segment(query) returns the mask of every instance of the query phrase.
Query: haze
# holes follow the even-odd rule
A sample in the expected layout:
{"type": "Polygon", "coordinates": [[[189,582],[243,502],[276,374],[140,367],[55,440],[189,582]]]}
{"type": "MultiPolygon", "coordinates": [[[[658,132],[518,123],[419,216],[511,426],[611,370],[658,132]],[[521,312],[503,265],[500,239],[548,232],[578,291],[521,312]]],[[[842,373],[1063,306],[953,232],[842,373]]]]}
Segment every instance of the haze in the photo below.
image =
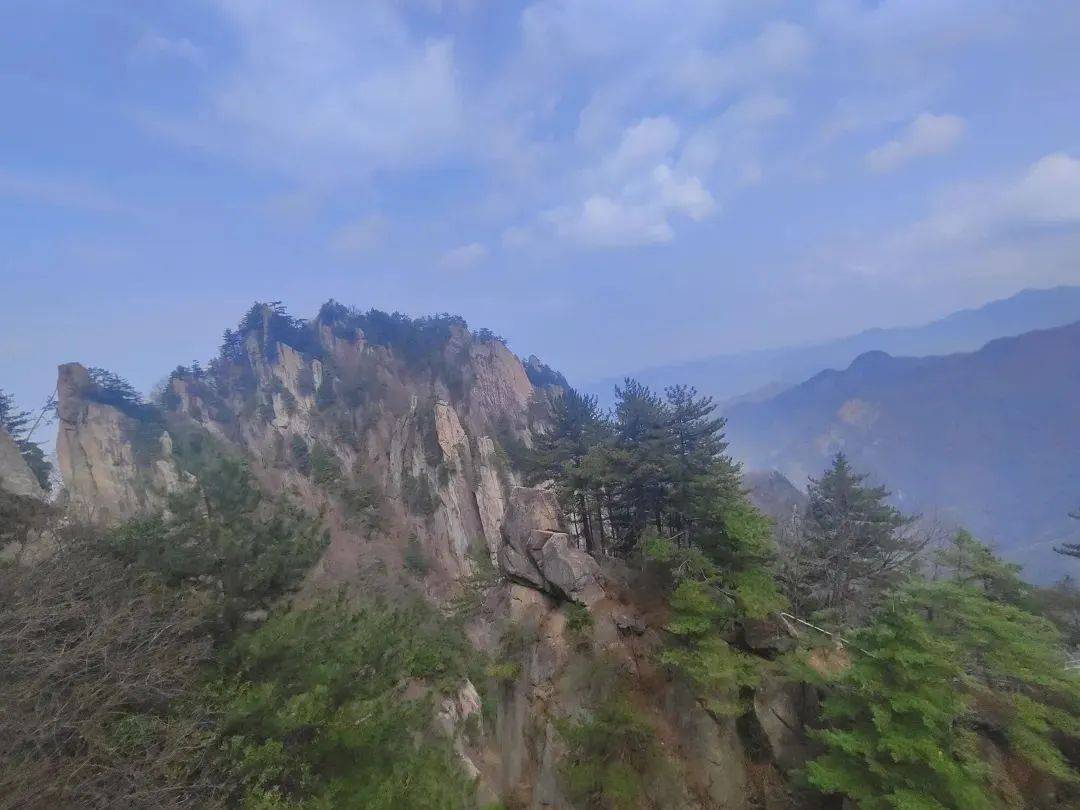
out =
{"type": "Polygon", "coordinates": [[[74,359],[115,369],[146,390],[175,363],[207,358],[252,299],[283,300],[297,314],[311,314],[327,297],[414,314],[449,310],[500,333],[519,354],[536,353],[577,381],[721,353],[825,339],[868,327],[918,323],[1016,292],[1080,280],[1080,86],[1080,6],[1072,2],[755,2],[622,2],[616,15],[602,2],[266,2],[243,0],[151,3],[14,0],[0,9],[0,248],[2,252],[0,379],[28,407],[52,390],[56,363],[74,359]]]}

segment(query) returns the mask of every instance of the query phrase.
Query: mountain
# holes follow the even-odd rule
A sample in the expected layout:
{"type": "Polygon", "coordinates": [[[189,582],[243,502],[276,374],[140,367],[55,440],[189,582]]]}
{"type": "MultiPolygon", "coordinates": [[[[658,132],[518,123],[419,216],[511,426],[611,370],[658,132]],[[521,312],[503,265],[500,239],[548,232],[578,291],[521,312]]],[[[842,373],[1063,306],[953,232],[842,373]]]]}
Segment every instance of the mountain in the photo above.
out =
{"type": "MultiPolygon", "coordinates": [[[[614,686],[647,709],[678,765],[677,806],[749,808],[765,800],[753,777],[763,756],[790,769],[804,762],[808,750],[798,730],[804,713],[801,687],[765,677],[749,712],[756,726],[752,750],[732,716],[717,716],[682,683],[665,676],[657,667],[668,618],[655,589],[631,589],[633,571],[610,560],[599,561],[581,549],[553,491],[523,486],[522,456],[549,419],[552,398],[566,388],[564,378],[532,357],[524,363],[490,332],[469,330],[460,318],[441,316],[416,320],[375,311],[361,312],[329,302],[313,321],[295,319],[273,304],[253,307],[207,367],[177,367],[156,403],[147,403],[117,376],[70,362],[59,367],[57,452],[68,512],[79,522],[111,526],[154,516],[190,494],[212,491],[220,459],[239,459],[265,492],[320,518],[326,544],[304,577],[299,599],[303,604],[345,589],[405,605],[416,595],[454,615],[463,615],[474,666],[452,679],[445,639],[429,666],[442,690],[431,708],[454,766],[468,776],[484,806],[574,807],[562,793],[565,724],[605,699],[614,686]]],[[[433,685],[396,674],[386,679],[392,705],[424,697],[433,685]]],[[[755,620],[763,629],[744,644],[764,658],[775,654],[776,635],[765,620],[755,620]]],[[[281,604],[248,596],[244,621],[265,622],[281,604]]],[[[193,510],[198,530],[223,507],[193,510]]],[[[185,548],[164,543],[164,556],[182,558],[185,548]]],[[[469,807],[473,804],[401,803],[395,806],[469,807]]],[[[252,565],[274,566],[260,553],[252,565]]]]}
{"type": "MultiPolygon", "coordinates": [[[[53,503],[7,491],[29,471],[0,443],[0,804],[4,807],[490,807],[822,810],[836,805],[831,778],[803,782],[810,758],[831,768],[811,730],[832,724],[832,699],[865,701],[867,718],[902,707],[881,750],[894,744],[893,727],[913,727],[910,749],[926,753],[886,789],[905,796],[951,752],[952,723],[927,731],[909,719],[940,691],[974,688],[986,705],[956,701],[988,763],[1005,763],[1006,778],[965,788],[966,795],[1043,796],[1033,807],[1076,806],[1052,729],[1074,729],[1075,713],[1053,713],[1031,696],[1066,705],[1060,648],[1040,620],[964,585],[961,615],[928,603],[944,623],[911,635],[866,632],[857,648],[799,617],[818,618],[780,595],[781,578],[766,544],[769,527],[740,495],[731,461],[713,456],[721,427],[686,399],[678,415],[640,392],[639,407],[612,428],[627,443],[609,446],[589,401],[566,396],[566,380],[534,358],[522,363],[496,335],[448,315],[416,319],[330,303],[312,320],[291,317],[280,304],[254,304],[206,366],[177,367],[149,403],[116,373],[71,362],[59,366],[56,453],[65,488],[53,503]],[[996,734],[1013,696],[1031,718],[1023,751],[996,734]],[[589,450],[541,486],[528,486],[551,449],[579,453],[581,439],[589,450]],[[844,690],[882,671],[879,661],[920,661],[909,673],[886,669],[890,690],[844,690]],[[988,637],[1001,646],[1004,668],[978,672],[988,637]],[[565,487],[603,458],[602,488],[565,487]],[[604,503],[605,489],[627,500],[604,503]]],[[[977,444],[999,443],[1025,475],[1039,453],[1059,465],[1044,435],[1060,434],[1076,399],[1076,326],[991,344],[976,355],[918,360],[866,354],[846,372],[830,372],[753,408],[823,402],[840,389],[840,421],[856,433],[920,408],[975,421],[977,444]],[[979,403],[1003,407],[1012,418],[978,421],[979,403]],[[892,392],[899,394],[863,400],[845,389],[892,392]]],[[[744,475],[752,503],[774,518],[780,539],[791,539],[806,498],[780,471],[744,475]]],[[[880,776],[859,742],[856,775],[880,776]]],[[[775,433],[798,448],[799,433],[775,433]]],[[[1006,500],[987,478],[989,499],[1006,500]]],[[[788,411],[771,414],[786,431],[788,411]]],[[[798,424],[814,428],[813,407],[798,424]]]]}
{"type": "MultiPolygon", "coordinates": [[[[974,309],[963,310],[922,326],[867,330],[844,338],[819,344],[727,354],[686,363],[651,368],[629,374],[656,390],[678,383],[690,384],[720,401],[738,398],[745,400],[763,399],[824,369],[845,367],[861,354],[875,350],[903,356],[939,355],[974,350],[995,338],[1013,336],[1034,330],[1060,326],[1080,320],[1080,286],[1061,286],[1042,290],[1029,289],[974,309]]],[[[622,383],[622,377],[601,380],[584,385],[584,390],[597,395],[603,405],[610,402],[614,386],[622,383]]]]}
{"type": "Polygon", "coordinates": [[[727,410],[731,451],[751,467],[775,467],[798,485],[819,474],[836,451],[845,451],[854,465],[890,487],[899,506],[951,524],[961,524],[986,540],[998,543],[1006,555],[1027,565],[1030,577],[1044,580],[1060,575],[1071,563],[1052,553],[1051,546],[1077,531],[1080,525],[1066,516],[1080,504],[1080,421],[1077,417],[1080,394],[1080,322],[1067,326],[991,341],[978,351],[933,357],[895,357],[880,351],[864,353],[843,371],[827,370],[765,401],[740,403],[727,410]]]}

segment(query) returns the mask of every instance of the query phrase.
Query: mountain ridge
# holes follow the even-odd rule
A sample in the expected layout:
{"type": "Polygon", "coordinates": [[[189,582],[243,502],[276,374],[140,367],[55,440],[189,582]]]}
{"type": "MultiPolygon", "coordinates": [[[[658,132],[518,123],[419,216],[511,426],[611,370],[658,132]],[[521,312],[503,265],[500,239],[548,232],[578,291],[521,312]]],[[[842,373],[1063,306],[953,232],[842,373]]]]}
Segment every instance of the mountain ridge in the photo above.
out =
{"type": "MultiPolygon", "coordinates": [[[[717,355],[681,363],[653,366],[628,375],[658,390],[672,384],[687,383],[720,401],[762,399],[775,394],[779,389],[796,384],[826,368],[845,368],[859,355],[871,350],[881,350],[895,356],[929,356],[976,350],[995,338],[1013,336],[1038,329],[1065,325],[1080,319],[1080,286],[1060,285],[1043,289],[1027,288],[1005,298],[992,300],[980,306],[960,310],[920,325],[884,328],[876,327],[832,340],[807,344],[717,355]]],[[[591,381],[582,387],[598,397],[602,404],[608,404],[614,386],[621,383],[622,377],[591,381]]]]}
{"type": "Polygon", "coordinates": [[[1077,530],[1067,516],[1080,496],[1080,433],[1070,417],[1080,393],[1080,321],[1068,325],[992,340],[976,351],[924,357],[897,357],[878,351],[863,353],[843,370],[827,369],[765,401],[739,404],[726,410],[732,452],[751,467],[775,467],[799,486],[826,467],[830,455],[843,450],[856,465],[890,487],[898,503],[909,512],[929,512],[944,523],[964,525],[989,541],[997,541],[1006,555],[1028,565],[1032,577],[1045,580],[1061,569],[1049,547],[1077,530]]]}

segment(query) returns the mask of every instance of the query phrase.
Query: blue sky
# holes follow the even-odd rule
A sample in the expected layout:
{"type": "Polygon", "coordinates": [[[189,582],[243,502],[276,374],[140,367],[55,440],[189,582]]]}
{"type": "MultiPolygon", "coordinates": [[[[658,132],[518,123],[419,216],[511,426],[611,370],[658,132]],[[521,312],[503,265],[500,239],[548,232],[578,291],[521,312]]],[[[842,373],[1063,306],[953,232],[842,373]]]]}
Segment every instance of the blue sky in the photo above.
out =
{"type": "Polygon", "coordinates": [[[308,0],[6,1],[0,10],[0,381],[28,408],[51,390],[56,363],[71,360],[110,367],[146,389],[177,363],[207,358],[252,299],[282,299],[296,314],[311,314],[326,298],[415,314],[449,310],[505,336],[520,354],[536,353],[579,380],[723,352],[823,339],[871,326],[919,322],[1028,287],[1080,280],[1080,2],[978,0],[658,1],[308,0]]]}

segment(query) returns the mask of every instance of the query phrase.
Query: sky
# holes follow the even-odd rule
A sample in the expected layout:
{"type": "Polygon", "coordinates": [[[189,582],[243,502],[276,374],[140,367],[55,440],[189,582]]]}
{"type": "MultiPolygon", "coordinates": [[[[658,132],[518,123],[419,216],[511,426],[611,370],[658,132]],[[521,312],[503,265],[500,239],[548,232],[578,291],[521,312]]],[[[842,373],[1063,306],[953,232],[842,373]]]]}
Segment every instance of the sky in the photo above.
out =
{"type": "Polygon", "coordinates": [[[0,385],[30,409],[52,391],[56,363],[74,360],[113,369],[145,391],[177,364],[207,359],[253,300],[282,300],[295,315],[313,315],[325,299],[411,314],[453,312],[502,335],[521,356],[535,353],[577,382],[727,352],[828,339],[869,327],[919,323],[1023,289],[1080,281],[1080,4],[1073,0],[682,0],[536,0],[526,3],[489,0],[154,0],[6,0],[0,7],[0,385]]]}

